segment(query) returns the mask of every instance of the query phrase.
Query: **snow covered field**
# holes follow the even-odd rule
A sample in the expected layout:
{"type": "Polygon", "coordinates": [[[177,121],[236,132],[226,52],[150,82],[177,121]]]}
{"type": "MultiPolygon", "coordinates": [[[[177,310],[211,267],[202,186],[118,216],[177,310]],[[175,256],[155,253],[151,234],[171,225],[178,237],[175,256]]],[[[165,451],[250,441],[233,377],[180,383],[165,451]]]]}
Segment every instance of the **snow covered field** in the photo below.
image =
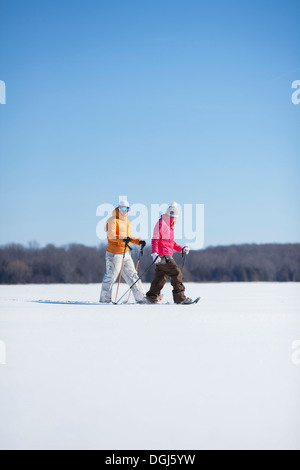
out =
{"type": "MultiPolygon", "coordinates": [[[[187,284],[187,295],[194,297],[201,295],[202,299],[197,306],[154,305],[102,306],[86,303],[99,301],[99,285],[0,286],[0,342],[6,349],[6,365],[0,365],[0,449],[185,449],[300,449],[300,366],[292,346],[293,342],[300,339],[300,284],[187,284]]],[[[171,300],[171,290],[168,286],[164,300],[171,300]]]]}

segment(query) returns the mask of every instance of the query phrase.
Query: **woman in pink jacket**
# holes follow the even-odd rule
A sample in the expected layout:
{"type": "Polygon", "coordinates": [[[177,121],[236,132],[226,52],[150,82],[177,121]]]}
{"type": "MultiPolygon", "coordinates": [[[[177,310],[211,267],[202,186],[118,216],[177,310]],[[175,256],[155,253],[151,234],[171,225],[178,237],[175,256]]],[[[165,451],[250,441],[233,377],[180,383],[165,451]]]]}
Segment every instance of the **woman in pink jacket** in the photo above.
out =
{"type": "Polygon", "coordinates": [[[164,215],[159,220],[155,227],[152,242],[152,256],[156,265],[155,276],[151,285],[151,288],[147,294],[148,302],[155,303],[159,297],[163,288],[170,276],[171,280],[171,283],[173,287],[173,296],[175,304],[187,304],[192,303],[192,299],[185,297],[185,288],[183,284],[183,279],[181,271],[173,257],[174,248],[178,252],[182,252],[185,256],[190,252],[189,248],[178,245],[174,240],[174,228],[177,218],[179,215],[179,209],[177,203],[173,202],[164,215]]]}

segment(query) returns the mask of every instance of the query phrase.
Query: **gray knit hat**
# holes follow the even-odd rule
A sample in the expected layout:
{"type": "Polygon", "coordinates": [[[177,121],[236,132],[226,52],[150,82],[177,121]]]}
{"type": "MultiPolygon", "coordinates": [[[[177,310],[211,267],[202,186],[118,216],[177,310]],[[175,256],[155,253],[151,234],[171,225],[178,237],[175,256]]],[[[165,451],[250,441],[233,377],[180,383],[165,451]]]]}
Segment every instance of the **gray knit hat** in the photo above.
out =
{"type": "Polygon", "coordinates": [[[177,203],[176,202],[172,202],[172,203],[169,207],[166,212],[167,215],[171,217],[178,217],[180,215],[180,211],[177,203]]]}

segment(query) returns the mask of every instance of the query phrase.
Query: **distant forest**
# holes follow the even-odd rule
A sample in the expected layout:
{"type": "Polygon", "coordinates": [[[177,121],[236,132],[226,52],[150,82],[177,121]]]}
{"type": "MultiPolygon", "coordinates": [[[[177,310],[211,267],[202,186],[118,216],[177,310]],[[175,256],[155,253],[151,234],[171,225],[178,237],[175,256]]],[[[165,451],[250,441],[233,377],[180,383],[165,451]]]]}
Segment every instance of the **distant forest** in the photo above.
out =
{"type": "MultiPolygon", "coordinates": [[[[262,245],[246,244],[239,245],[210,247],[199,251],[192,251],[186,260],[184,272],[184,280],[192,282],[255,282],[259,281],[270,282],[300,282],[300,244],[268,244],[262,245]]],[[[38,284],[61,283],[101,283],[105,270],[105,246],[87,247],[82,245],[74,244],[63,247],[57,247],[51,245],[41,248],[36,244],[31,244],[27,247],[14,244],[0,247],[0,284],[22,284],[33,283],[38,284]]],[[[145,251],[140,266],[140,273],[152,262],[149,249],[145,251]]],[[[154,268],[142,279],[147,282],[151,282],[154,268]]],[[[137,259],[139,247],[133,246],[133,259],[137,259]]],[[[179,265],[182,266],[182,256],[176,253],[175,258],[179,265]]]]}

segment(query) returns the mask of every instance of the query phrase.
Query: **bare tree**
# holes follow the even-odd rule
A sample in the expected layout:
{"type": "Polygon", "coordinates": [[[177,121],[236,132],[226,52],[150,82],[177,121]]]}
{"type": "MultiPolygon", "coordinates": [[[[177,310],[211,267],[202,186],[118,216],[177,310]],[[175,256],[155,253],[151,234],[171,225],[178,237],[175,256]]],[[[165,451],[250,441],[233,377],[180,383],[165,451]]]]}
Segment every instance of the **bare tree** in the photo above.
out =
{"type": "MultiPolygon", "coordinates": [[[[248,282],[259,281],[300,282],[300,244],[276,244],[254,245],[238,245],[210,247],[204,250],[191,252],[186,261],[184,278],[186,282],[248,282]]],[[[0,247],[0,284],[33,283],[96,283],[101,282],[105,271],[105,259],[106,249],[104,245],[97,247],[87,247],[83,245],[73,244],[62,247],[56,247],[50,244],[41,249],[36,242],[26,247],[14,244],[0,247]]],[[[149,246],[141,260],[139,273],[142,273],[151,263],[149,246]]],[[[154,266],[143,278],[144,282],[150,282],[153,277],[154,266]]],[[[180,267],[183,261],[181,254],[175,254],[175,258],[180,267]]],[[[133,257],[136,263],[139,249],[134,246],[133,257]]]]}

